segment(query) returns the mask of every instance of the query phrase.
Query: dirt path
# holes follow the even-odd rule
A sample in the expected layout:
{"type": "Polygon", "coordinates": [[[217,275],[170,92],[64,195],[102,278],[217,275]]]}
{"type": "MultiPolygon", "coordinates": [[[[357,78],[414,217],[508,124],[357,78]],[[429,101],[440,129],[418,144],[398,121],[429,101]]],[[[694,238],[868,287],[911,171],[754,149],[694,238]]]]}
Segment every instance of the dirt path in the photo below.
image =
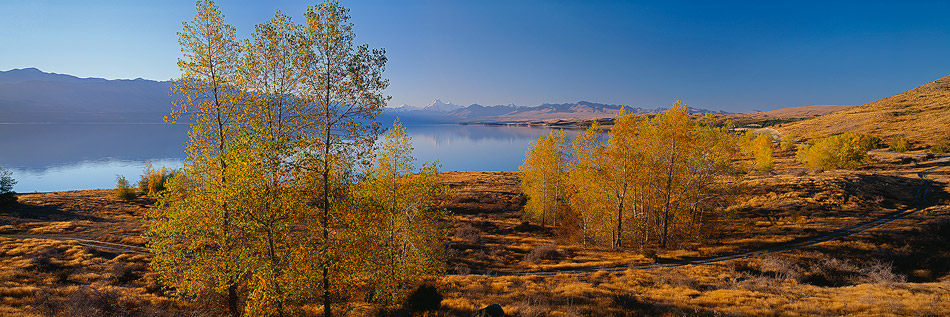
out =
{"type": "Polygon", "coordinates": [[[147,248],[139,246],[124,244],[95,240],[86,239],[74,237],[58,235],[49,235],[9,234],[0,234],[0,237],[15,239],[43,239],[54,240],[77,241],[77,244],[87,247],[92,248],[116,252],[126,253],[151,254],[147,248]]]}
{"type": "Polygon", "coordinates": [[[905,217],[925,208],[931,203],[926,199],[934,181],[927,176],[938,169],[950,166],[950,156],[942,156],[934,162],[943,162],[944,164],[933,167],[917,173],[920,178],[927,181],[917,189],[915,195],[915,207],[905,210],[892,213],[871,221],[866,222],[853,227],[842,229],[829,234],[798,241],[784,243],[761,249],[718,256],[698,257],[690,259],[657,263],[632,263],[622,266],[611,266],[593,267],[558,270],[515,272],[498,272],[487,275],[498,276],[519,276],[526,275],[549,276],[560,274],[586,273],[602,271],[611,272],[619,272],[631,269],[645,270],[677,267],[691,265],[700,265],[761,256],[774,253],[797,249],[853,235],[867,231],[905,217]]]}

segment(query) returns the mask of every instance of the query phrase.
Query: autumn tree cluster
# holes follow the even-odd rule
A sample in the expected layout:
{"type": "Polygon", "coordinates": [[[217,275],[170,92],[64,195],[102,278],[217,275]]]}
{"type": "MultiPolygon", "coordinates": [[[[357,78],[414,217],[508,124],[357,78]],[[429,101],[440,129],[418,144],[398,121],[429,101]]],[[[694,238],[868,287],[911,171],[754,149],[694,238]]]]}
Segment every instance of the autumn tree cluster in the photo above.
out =
{"type": "Polygon", "coordinates": [[[154,256],[151,265],[173,296],[224,306],[231,315],[302,315],[318,309],[326,316],[346,310],[349,299],[367,294],[371,302],[389,306],[403,297],[407,287],[421,277],[441,272],[444,259],[441,244],[443,232],[436,227],[440,214],[431,201],[444,190],[433,179],[438,166],[429,164],[421,171],[415,171],[408,136],[398,123],[376,147],[380,124],[372,122],[389,98],[382,93],[389,83],[382,76],[387,61],[384,50],[354,45],[353,27],[347,10],[333,0],[307,8],[303,25],[278,11],[272,20],[257,26],[249,39],[237,40],[235,28],[225,23],[220,11],[211,0],[198,0],[195,20],[184,23],[179,39],[184,56],[178,62],[183,76],[174,82],[173,92],[183,96],[166,120],[193,119],[183,169],[165,183],[158,207],[150,216],[148,238],[154,256]]]}
{"type": "Polygon", "coordinates": [[[650,117],[621,112],[608,132],[595,124],[574,140],[569,151],[562,133],[543,136],[527,151],[525,162],[522,166],[522,187],[528,198],[524,217],[576,234],[585,245],[592,244],[616,248],[651,245],[666,246],[672,242],[688,240],[696,237],[707,213],[716,203],[722,189],[717,178],[730,170],[732,158],[737,150],[735,137],[723,129],[701,125],[689,117],[686,106],[677,102],[665,113],[650,117]]]}

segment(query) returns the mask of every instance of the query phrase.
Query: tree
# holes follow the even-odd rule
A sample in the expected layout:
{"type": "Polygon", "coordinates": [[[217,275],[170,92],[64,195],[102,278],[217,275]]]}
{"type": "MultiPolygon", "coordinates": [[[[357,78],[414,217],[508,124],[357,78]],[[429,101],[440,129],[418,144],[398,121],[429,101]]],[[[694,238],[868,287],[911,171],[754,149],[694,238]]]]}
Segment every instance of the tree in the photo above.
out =
{"type": "Polygon", "coordinates": [[[625,229],[635,225],[630,223],[624,224],[624,218],[631,220],[636,217],[641,218],[641,226],[645,216],[641,210],[637,211],[638,203],[642,208],[642,200],[638,201],[644,193],[643,189],[650,186],[649,179],[643,177],[646,172],[646,162],[647,158],[646,147],[653,133],[652,128],[646,120],[634,115],[621,111],[616,117],[614,126],[610,132],[604,155],[608,161],[605,178],[607,187],[611,193],[610,200],[612,208],[615,212],[613,216],[614,230],[613,238],[611,243],[613,248],[620,248],[623,240],[625,229]]]}
{"type": "Polygon", "coordinates": [[[389,84],[382,76],[386,61],[385,51],[353,46],[354,35],[347,10],[334,1],[307,8],[306,25],[299,25],[278,11],[272,20],[257,26],[252,36],[241,45],[235,40],[233,27],[223,23],[223,17],[211,0],[197,1],[198,13],[192,23],[185,23],[180,38],[184,58],[179,61],[183,74],[172,89],[183,96],[167,120],[172,121],[188,116],[196,122],[190,136],[188,155],[181,173],[169,180],[159,200],[160,208],[151,214],[150,245],[155,253],[151,267],[161,273],[162,280],[180,298],[224,295],[231,315],[238,315],[242,299],[246,314],[280,315],[299,314],[301,305],[322,298],[325,316],[331,316],[334,300],[344,299],[359,279],[363,263],[351,250],[362,242],[367,228],[357,221],[368,206],[354,192],[354,183],[360,179],[354,165],[367,159],[378,132],[378,124],[371,122],[389,99],[381,93],[389,84]]]}
{"type": "Polygon", "coordinates": [[[244,40],[245,52],[239,78],[247,96],[244,118],[244,127],[238,137],[230,144],[229,159],[233,174],[230,185],[235,188],[235,202],[240,230],[249,238],[245,240],[244,260],[249,270],[248,304],[245,309],[249,314],[276,315],[299,314],[291,303],[303,301],[310,290],[297,284],[300,279],[306,280],[310,272],[303,271],[295,272],[294,268],[305,264],[312,260],[304,250],[307,238],[304,232],[298,228],[308,215],[307,197],[304,193],[307,184],[301,181],[307,171],[302,168],[297,150],[310,136],[306,131],[306,121],[302,114],[304,104],[296,92],[302,76],[295,64],[303,46],[301,27],[293,22],[290,17],[278,11],[270,21],[256,26],[251,40],[244,40]]]}
{"type": "Polygon", "coordinates": [[[651,120],[655,134],[654,139],[650,141],[652,158],[651,169],[657,171],[653,176],[654,182],[660,186],[655,186],[658,209],[662,207],[660,245],[667,248],[671,236],[686,237],[694,232],[702,222],[700,218],[704,209],[704,203],[716,196],[717,177],[730,170],[731,161],[736,147],[734,138],[723,129],[700,125],[690,119],[686,106],[677,100],[666,113],[658,114],[651,120]]]}
{"type": "Polygon", "coordinates": [[[601,141],[603,132],[598,124],[594,123],[584,133],[579,135],[572,143],[575,160],[569,164],[567,173],[568,199],[571,209],[577,218],[582,240],[585,247],[590,243],[597,244],[602,244],[607,241],[613,242],[612,236],[606,239],[606,234],[613,226],[608,225],[612,220],[610,209],[607,205],[607,198],[609,194],[604,183],[607,161],[601,141]]]}
{"type": "Polygon", "coordinates": [[[173,287],[175,295],[186,297],[225,293],[228,309],[232,316],[240,315],[238,289],[246,269],[234,261],[240,240],[234,227],[228,176],[229,168],[226,160],[228,144],[241,128],[243,112],[244,89],[236,84],[243,50],[235,38],[235,27],[224,23],[224,17],[212,0],[198,0],[196,4],[197,13],[193,21],[183,23],[183,31],[178,33],[183,56],[178,62],[183,77],[174,81],[172,91],[182,96],[166,120],[173,123],[183,117],[192,118],[195,122],[189,136],[185,171],[190,174],[177,177],[172,186],[177,192],[162,197],[159,211],[151,216],[155,223],[149,230],[151,248],[156,254],[151,263],[152,268],[161,273],[163,282],[173,287]]]}
{"type": "Polygon", "coordinates": [[[433,275],[443,272],[446,255],[442,246],[446,234],[440,229],[439,222],[445,215],[445,211],[435,205],[434,199],[446,192],[447,188],[438,182],[438,163],[425,163],[421,169],[416,171],[412,154],[411,140],[398,119],[386,134],[376,152],[376,161],[366,174],[366,180],[360,183],[357,191],[361,201],[371,206],[364,209],[363,225],[370,233],[363,238],[368,240],[364,272],[373,288],[374,300],[391,305],[402,299],[407,289],[424,276],[433,275]]]}
{"type": "Polygon", "coordinates": [[[16,180],[12,178],[12,172],[8,170],[4,170],[1,166],[0,169],[0,207],[9,206],[14,204],[17,202],[17,198],[16,194],[13,189],[17,182],[16,180]]]}
{"type": "Polygon", "coordinates": [[[302,147],[307,148],[306,166],[312,173],[311,183],[316,192],[314,204],[317,210],[316,221],[308,227],[316,230],[315,248],[319,258],[315,263],[322,276],[319,284],[324,307],[324,315],[330,317],[332,300],[331,276],[340,276],[345,261],[336,256],[333,251],[344,243],[333,234],[341,228],[337,214],[352,212],[354,205],[346,203],[344,185],[352,182],[353,163],[357,162],[369,152],[378,132],[378,124],[369,122],[379,114],[389,97],[382,94],[389,82],[381,77],[386,63],[385,51],[381,49],[370,49],[366,44],[355,47],[353,43],[355,36],[348,11],[335,0],[307,8],[304,43],[308,49],[303,50],[297,65],[303,74],[300,93],[304,103],[302,115],[308,124],[305,129],[313,134],[302,147]]]}
{"type": "Polygon", "coordinates": [[[563,183],[566,170],[566,160],[564,131],[560,130],[557,134],[552,130],[549,134],[540,136],[534,146],[528,149],[524,163],[520,166],[522,190],[528,197],[524,217],[530,219],[538,220],[543,228],[549,218],[555,227],[562,207],[566,202],[564,195],[565,190],[563,183]]]}
{"type": "Polygon", "coordinates": [[[756,169],[760,171],[770,171],[774,168],[773,147],[773,141],[771,135],[764,133],[760,133],[756,135],[752,134],[747,136],[746,145],[746,152],[754,158],[756,169]]]}
{"type": "Polygon", "coordinates": [[[672,238],[690,238],[699,230],[704,212],[713,206],[719,191],[719,178],[729,170],[736,146],[736,139],[724,129],[706,126],[692,120],[686,111],[687,107],[678,101],[665,113],[657,114],[652,118],[640,117],[622,112],[617,117],[606,142],[602,142],[600,128],[594,125],[573,142],[575,161],[568,167],[567,180],[571,213],[577,217],[585,245],[589,242],[609,245],[614,248],[620,248],[636,234],[641,236],[640,246],[647,245],[655,236],[662,247],[666,247],[672,238]]]}

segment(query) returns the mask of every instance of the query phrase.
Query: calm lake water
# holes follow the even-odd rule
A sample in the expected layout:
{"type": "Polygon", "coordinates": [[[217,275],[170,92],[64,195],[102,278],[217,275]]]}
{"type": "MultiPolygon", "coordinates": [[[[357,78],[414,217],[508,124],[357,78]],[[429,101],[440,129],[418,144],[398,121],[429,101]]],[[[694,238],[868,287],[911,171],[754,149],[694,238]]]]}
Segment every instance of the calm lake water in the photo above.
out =
{"type": "MultiPolygon", "coordinates": [[[[13,177],[18,182],[14,190],[21,193],[75,190],[103,188],[114,188],[117,176],[121,174],[135,184],[147,160],[157,167],[180,167],[189,126],[182,124],[0,124],[0,166],[13,172],[13,177]]],[[[470,125],[407,125],[406,129],[412,139],[418,164],[438,160],[442,171],[516,171],[523,161],[526,148],[541,135],[548,133],[548,128],[470,125]]],[[[567,130],[568,139],[572,139],[579,131],[567,130]]]]}

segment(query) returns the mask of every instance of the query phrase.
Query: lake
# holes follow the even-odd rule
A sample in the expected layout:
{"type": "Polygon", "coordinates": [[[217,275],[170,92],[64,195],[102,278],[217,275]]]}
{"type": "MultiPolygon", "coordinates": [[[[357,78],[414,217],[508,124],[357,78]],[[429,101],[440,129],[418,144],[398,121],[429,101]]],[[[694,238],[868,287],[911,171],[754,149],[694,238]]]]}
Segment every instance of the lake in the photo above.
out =
{"type": "MultiPolygon", "coordinates": [[[[13,190],[22,193],[60,191],[105,188],[115,188],[117,175],[122,175],[135,184],[147,160],[157,167],[180,167],[190,126],[183,124],[0,124],[0,167],[13,172],[13,177],[18,182],[13,190]]],[[[430,161],[439,161],[442,171],[516,171],[523,161],[526,148],[540,136],[549,132],[549,128],[445,124],[447,125],[406,125],[407,134],[412,138],[417,165],[430,161]]],[[[568,140],[576,136],[579,130],[567,130],[568,140]]]]}

